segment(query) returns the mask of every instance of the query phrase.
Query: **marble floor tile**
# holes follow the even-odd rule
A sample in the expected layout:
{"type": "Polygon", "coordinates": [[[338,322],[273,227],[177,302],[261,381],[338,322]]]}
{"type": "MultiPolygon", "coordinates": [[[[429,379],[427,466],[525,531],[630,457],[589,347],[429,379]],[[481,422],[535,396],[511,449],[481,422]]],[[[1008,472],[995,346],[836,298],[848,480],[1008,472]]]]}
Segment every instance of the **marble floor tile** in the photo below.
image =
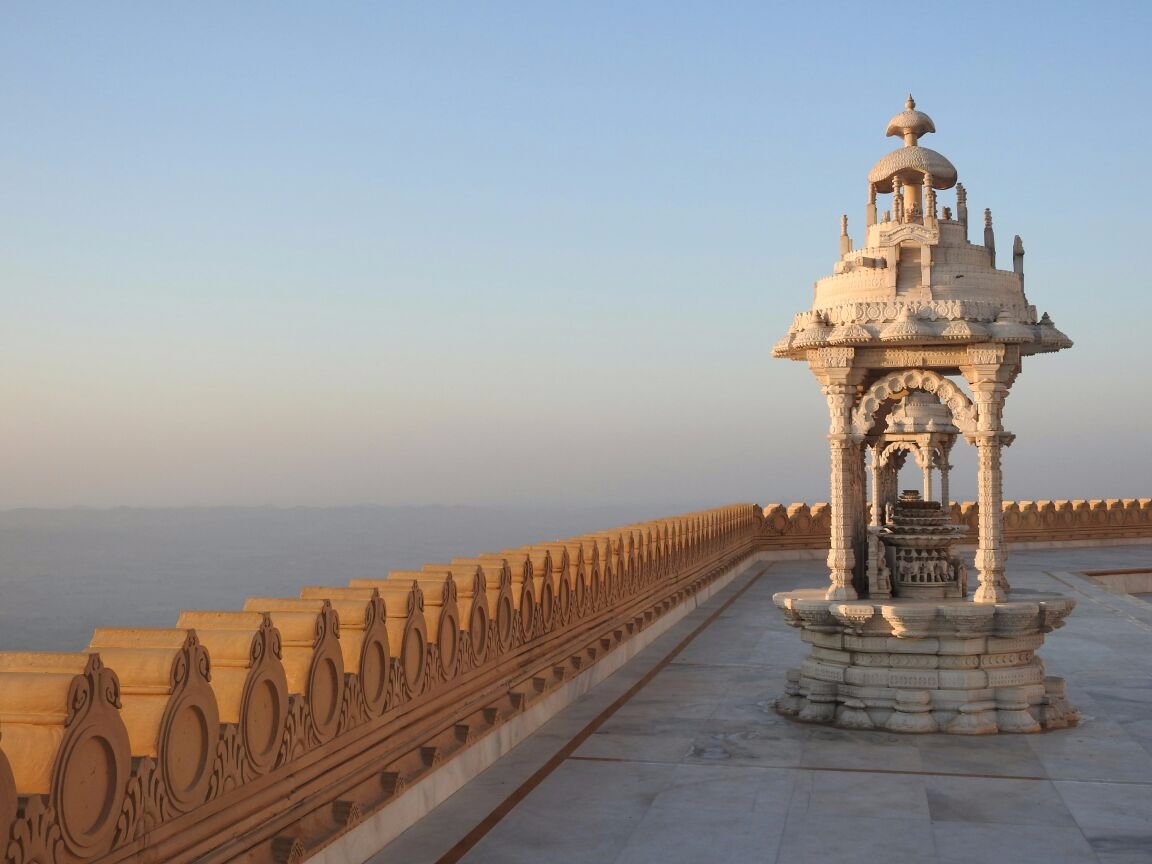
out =
{"type": "Polygon", "coordinates": [[[901,819],[881,820],[851,816],[829,821],[826,816],[790,813],[784,830],[776,860],[777,864],[859,864],[863,862],[882,862],[886,864],[933,864],[937,861],[931,823],[928,819],[901,819]]]}
{"type": "Polygon", "coordinates": [[[934,775],[924,778],[932,822],[961,822],[1032,825],[1075,826],[1075,821],[1053,784],[1048,781],[934,775]]]}
{"type": "Polygon", "coordinates": [[[908,737],[876,732],[856,732],[825,727],[814,727],[804,746],[800,767],[813,768],[908,772],[919,772],[923,770],[921,753],[915,742],[908,737]]]}
{"type": "Polygon", "coordinates": [[[927,735],[915,737],[915,743],[920,752],[923,770],[934,774],[991,776],[1025,778],[1046,778],[1044,766],[1024,736],[987,736],[977,741],[963,736],[927,735]]]}
{"type": "Polygon", "coordinates": [[[574,758],[586,758],[678,763],[684,760],[692,751],[694,738],[685,736],[625,734],[619,734],[598,732],[589,737],[573,754],[574,758]]]}
{"type": "Polygon", "coordinates": [[[1095,864],[1098,860],[1094,850],[1077,827],[1039,826],[957,822],[934,822],[932,828],[939,864],[1029,864],[1034,861],[1049,864],[1095,864]]]}
{"type": "Polygon", "coordinates": [[[749,724],[746,728],[735,731],[710,731],[698,736],[693,740],[691,749],[684,761],[690,763],[715,763],[720,762],[738,765],[796,767],[800,765],[805,746],[805,740],[777,736],[749,724]]]}
{"type": "Polygon", "coordinates": [[[792,814],[804,812],[813,817],[821,816],[833,821],[843,817],[864,817],[878,819],[926,819],[930,816],[924,776],[916,775],[828,770],[798,771],[792,803],[792,814]]]}
{"type": "Polygon", "coordinates": [[[1117,829],[1120,833],[1145,834],[1152,832],[1152,777],[1147,784],[1056,781],[1054,786],[1078,824],[1085,829],[1117,829]]]}
{"type": "Polygon", "coordinates": [[[1144,782],[1152,782],[1152,756],[1136,741],[1129,736],[1121,725],[1108,720],[1087,720],[1081,726],[1071,730],[1062,730],[1060,734],[1030,736],[1028,742],[1044,767],[1048,777],[1054,780],[1102,780],[1144,782]]]}

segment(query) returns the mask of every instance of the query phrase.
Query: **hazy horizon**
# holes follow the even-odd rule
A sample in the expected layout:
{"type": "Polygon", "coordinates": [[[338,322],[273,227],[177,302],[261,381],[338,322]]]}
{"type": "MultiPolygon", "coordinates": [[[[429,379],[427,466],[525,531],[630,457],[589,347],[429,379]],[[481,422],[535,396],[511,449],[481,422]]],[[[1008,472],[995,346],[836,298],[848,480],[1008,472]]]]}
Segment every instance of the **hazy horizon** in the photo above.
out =
{"type": "MultiPolygon", "coordinates": [[[[1151,5],[1133,2],[1072,5],[976,3],[925,10],[912,38],[894,40],[866,5],[842,3],[824,10],[743,3],[350,6],[204,2],[188,8],[132,3],[10,5],[0,12],[0,289],[5,315],[0,351],[0,509],[354,506],[625,507],[657,516],[745,500],[759,504],[827,501],[826,404],[806,366],[772,359],[769,351],[837,258],[840,214],[860,243],[869,167],[900,143],[882,133],[910,90],[939,129],[923,142],[955,163],[974,212],[992,208],[1003,268],[1015,233],[1024,238],[1027,297],[1077,343],[1070,351],[1027,359],[1005,407],[1005,425],[1018,439],[1004,454],[1005,499],[1146,497],[1152,494],[1152,418],[1145,328],[1152,317],[1152,282],[1143,258],[1152,188],[1148,170],[1151,5]]],[[[974,456],[962,441],[954,450],[953,499],[975,498],[974,456]]]]}

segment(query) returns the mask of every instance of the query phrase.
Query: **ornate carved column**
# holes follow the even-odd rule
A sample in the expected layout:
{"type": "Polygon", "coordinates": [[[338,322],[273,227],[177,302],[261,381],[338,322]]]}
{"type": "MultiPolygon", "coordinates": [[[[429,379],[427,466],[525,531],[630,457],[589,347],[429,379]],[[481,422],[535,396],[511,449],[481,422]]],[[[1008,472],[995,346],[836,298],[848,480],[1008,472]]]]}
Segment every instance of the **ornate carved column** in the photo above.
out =
{"type": "Polygon", "coordinates": [[[1003,542],[1001,445],[999,434],[991,432],[979,432],[975,440],[978,456],[978,470],[979,536],[975,562],[979,575],[979,585],[973,600],[978,603],[1002,602],[1008,599],[1008,589],[1004,575],[1006,558],[1003,542]]]}
{"type": "MultiPolygon", "coordinates": [[[[831,535],[829,555],[827,561],[830,571],[830,587],[826,595],[828,599],[851,600],[858,596],[852,584],[855,564],[853,525],[855,518],[853,511],[854,496],[851,481],[856,447],[849,431],[829,431],[831,463],[830,484],[831,535]]],[[[836,416],[842,412],[846,415],[852,407],[854,388],[850,385],[833,384],[824,386],[832,418],[832,430],[837,428],[836,416]]]]}
{"type": "Polygon", "coordinates": [[[1008,599],[1009,589],[1005,575],[1006,553],[1003,536],[1001,447],[1012,438],[1003,431],[1002,410],[1009,386],[1019,366],[1018,349],[1010,353],[1003,344],[969,345],[969,363],[961,369],[972,390],[977,414],[977,430],[971,437],[978,451],[978,546],[975,558],[980,583],[974,595],[975,603],[1003,602],[1008,599]]]}
{"type": "Polygon", "coordinates": [[[899,495],[899,473],[905,463],[907,456],[907,451],[898,451],[890,454],[885,467],[884,506],[894,504],[899,495]]]}
{"type": "Polygon", "coordinates": [[[872,458],[871,463],[872,497],[870,526],[875,527],[880,527],[882,522],[884,503],[884,473],[880,460],[881,446],[877,444],[871,447],[872,458]]]}
{"type": "Polygon", "coordinates": [[[950,497],[949,474],[952,467],[949,461],[949,457],[954,438],[943,444],[939,452],[937,466],[940,472],[940,487],[941,505],[945,512],[950,513],[950,497]]]}
{"type": "Polygon", "coordinates": [[[926,456],[921,463],[922,467],[923,481],[923,500],[928,501],[933,500],[932,493],[932,468],[930,456],[926,456]]]}
{"type": "Polygon", "coordinates": [[[830,508],[831,526],[830,549],[827,561],[830,571],[830,586],[826,595],[827,599],[850,600],[859,597],[853,585],[855,575],[858,513],[862,500],[857,477],[863,472],[860,456],[861,440],[853,433],[851,419],[863,371],[853,368],[854,348],[822,348],[809,353],[810,366],[820,382],[829,407],[830,423],[828,439],[830,444],[830,508]]]}
{"type": "Polygon", "coordinates": [[[868,516],[867,473],[864,447],[859,436],[853,438],[853,477],[851,491],[854,498],[852,509],[854,513],[853,534],[855,545],[855,586],[858,594],[866,595],[868,591],[867,562],[868,556],[868,516]]]}

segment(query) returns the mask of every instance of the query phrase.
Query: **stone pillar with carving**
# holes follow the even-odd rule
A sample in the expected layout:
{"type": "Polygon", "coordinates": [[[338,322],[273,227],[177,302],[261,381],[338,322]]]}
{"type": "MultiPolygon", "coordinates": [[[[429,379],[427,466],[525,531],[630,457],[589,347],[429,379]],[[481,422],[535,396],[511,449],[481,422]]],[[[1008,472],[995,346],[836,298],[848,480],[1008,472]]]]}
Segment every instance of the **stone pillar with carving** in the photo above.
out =
{"type": "Polygon", "coordinates": [[[977,450],[978,468],[978,544],[975,561],[979,576],[979,586],[974,595],[975,603],[992,603],[1008,600],[1009,588],[1005,575],[1006,555],[1003,536],[1001,449],[1012,438],[1004,432],[1002,421],[1002,411],[1011,381],[1018,368],[1018,349],[1012,351],[1002,344],[969,345],[968,352],[969,364],[960,368],[973,393],[976,411],[977,429],[970,437],[977,450]]]}
{"type": "Polygon", "coordinates": [[[850,600],[859,597],[853,585],[856,561],[856,527],[860,496],[856,476],[858,472],[860,443],[853,434],[851,420],[863,371],[853,368],[854,349],[828,347],[809,353],[809,364],[820,383],[828,404],[830,418],[829,435],[831,464],[830,481],[830,549],[827,561],[830,571],[830,585],[826,599],[850,600]]]}
{"type": "Polygon", "coordinates": [[[858,594],[867,594],[868,588],[867,566],[868,544],[868,517],[867,472],[865,454],[865,449],[859,438],[855,437],[853,441],[853,479],[852,492],[854,497],[853,508],[854,515],[853,534],[855,541],[855,581],[858,594]]]}
{"type": "Polygon", "coordinates": [[[884,495],[883,485],[885,481],[883,467],[881,463],[882,446],[878,443],[871,446],[871,475],[872,489],[870,526],[876,528],[880,527],[883,521],[884,495]]]}
{"type": "Polygon", "coordinates": [[[899,473],[904,466],[907,456],[907,451],[902,450],[891,453],[888,458],[885,470],[884,501],[885,510],[890,505],[894,504],[899,494],[899,473]]]}
{"type": "Polygon", "coordinates": [[[949,462],[949,455],[955,439],[953,438],[942,445],[937,457],[937,467],[940,473],[940,500],[942,507],[946,513],[950,513],[951,504],[950,499],[950,472],[952,466],[949,462]]]}
{"type": "MultiPolygon", "coordinates": [[[[856,448],[849,433],[835,432],[828,434],[828,441],[832,451],[832,484],[831,497],[828,502],[832,509],[832,523],[831,542],[828,549],[828,580],[831,584],[825,597],[830,600],[855,600],[857,595],[852,583],[856,565],[855,538],[852,534],[852,523],[854,519],[851,509],[855,496],[852,492],[852,460],[856,448]]],[[[851,397],[842,393],[828,393],[828,403],[841,402],[851,397]]]]}
{"type": "Polygon", "coordinates": [[[978,458],[978,501],[979,505],[978,544],[975,561],[979,576],[979,585],[973,600],[978,603],[993,603],[1006,601],[1008,597],[1008,588],[1005,576],[1006,552],[1003,543],[1001,443],[998,433],[977,433],[975,442],[978,458]]]}

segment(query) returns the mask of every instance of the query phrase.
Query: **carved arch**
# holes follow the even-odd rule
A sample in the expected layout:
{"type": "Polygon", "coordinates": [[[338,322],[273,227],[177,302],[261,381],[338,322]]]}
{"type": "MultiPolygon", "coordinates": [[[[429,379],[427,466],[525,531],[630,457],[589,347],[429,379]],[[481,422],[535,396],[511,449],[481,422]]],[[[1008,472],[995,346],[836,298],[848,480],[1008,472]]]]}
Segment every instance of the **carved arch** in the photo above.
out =
{"type": "Polygon", "coordinates": [[[873,384],[862,397],[852,416],[852,432],[865,437],[872,431],[877,413],[885,403],[899,401],[909,390],[921,390],[933,394],[951,411],[954,423],[963,435],[975,434],[977,427],[977,414],[976,407],[965,393],[953,382],[933,371],[922,369],[906,369],[887,374],[873,384]]]}
{"type": "Polygon", "coordinates": [[[911,453],[915,459],[918,466],[922,469],[926,467],[924,459],[932,459],[932,467],[935,467],[935,460],[939,454],[938,448],[929,446],[925,447],[915,442],[907,441],[894,441],[886,444],[880,452],[878,463],[879,467],[886,467],[889,463],[892,455],[901,452],[911,453]]]}

